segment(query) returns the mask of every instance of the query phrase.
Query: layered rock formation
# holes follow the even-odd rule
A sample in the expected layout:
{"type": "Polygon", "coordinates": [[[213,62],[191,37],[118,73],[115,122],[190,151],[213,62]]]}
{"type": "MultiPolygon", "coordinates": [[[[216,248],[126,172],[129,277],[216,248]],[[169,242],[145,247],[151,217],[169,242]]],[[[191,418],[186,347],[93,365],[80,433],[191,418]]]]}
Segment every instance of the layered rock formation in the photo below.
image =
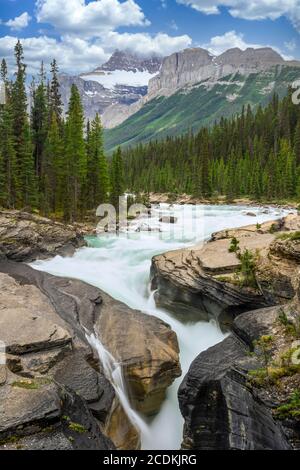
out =
{"type": "Polygon", "coordinates": [[[103,431],[116,398],[113,389],[102,373],[92,366],[92,353],[87,345],[57,312],[48,297],[36,286],[31,283],[30,276],[31,269],[20,264],[2,262],[1,267],[2,271],[8,271],[22,282],[20,283],[7,274],[0,273],[0,323],[1,339],[6,349],[6,364],[1,366],[2,377],[0,387],[1,402],[0,409],[0,441],[2,448],[51,449],[113,449],[114,445],[110,439],[104,435],[103,431]],[[92,410],[98,410],[93,415],[92,410]]]}
{"type": "Polygon", "coordinates": [[[285,450],[292,448],[280,424],[273,419],[272,408],[276,406],[276,402],[264,400],[259,391],[252,387],[248,376],[248,372],[260,366],[249,355],[253,345],[253,341],[263,335],[272,335],[280,309],[276,307],[243,314],[236,319],[233,328],[234,332],[222,343],[199,355],[192,364],[187,375],[181,385],[178,393],[181,412],[185,420],[183,448],[202,450],[285,450]],[[245,337],[250,341],[245,343],[245,337]]]}
{"type": "MultiPolygon", "coordinates": [[[[156,292],[155,297],[158,305],[180,312],[184,315],[195,314],[204,319],[211,317],[217,318],[221,321],[245,311],[269,306],[288,301],[294,298],[297,289],[294,263],[282,257],[276,258],[276,254],[284,241],[279,242],[276,237],[281,233],[287,233],[296,227],[300,227],[299,216],[290,216],[284,220],[268,222],[259,227],[255,225],[240,229],[228,230],[213,235],[209,243],[189,249],[179,250],[154,257],[151,270],[152,287],[156,292]],[[257,280],[257,287],[243,287],[235,277],[241,263],[236,254],[228,252],[232,237],[238,238],[241,251],[247,249],[260,255],[257,264],[256,276],[257,280]],[[272,252],[274,255],[271,261],[272,252]]],[[[286,246],[290,241],[286,240],[286,246]]]]}
{"type": "MultiPolygon", "coordinates": [[[[180,373],[177,338],[169,326],[157,319],[132,310],[95,288],[80,281],[60,278],[36,271],[22,264],[3,260],[0,265],[1,278],[0,311],[1,338],[6,346],[8,375],[2,381],[2,390],[5,407],[0,415],[0,437],[7,445],[15,435],[18,440],[29,434],[33,440],[27,439],[27,445],[34,447],[36,442],[36,428],[32,429],[32,422],[39,421],[38,434],[54,422],[56,427],[62,425],[60,409],[49,410],[42,405],[37,405],[39,413],[37,417],[32,401],[26,398],[25,417],[17,411],[22,402],[14,398],[14,404],[10,398],[17,388],[25,391],[39,390],[42,402],[48,402],[49,389],[55,398],[57,386],[80,395],[97,421],[99,435],[107,436],[119,449],[134,449],[140,446],[140,436],[124,412],[111,385],[105,377],[98,357],[90,348],[86,335],[95,331],[108,349],[122,365],[132,403],[148,415],[158,411],[163,400],[166,389],[180,373]],[[11,409],[10,415],[7,419],[7,411],[11,409]]],[[[76,430],[70,418],[71,430],[76,430]]]]}
{"type": "Polygon", "coordinates": [[[141,57],[128,52],[116,50],[107,62],[93,71],[79,76],[60,75],[59,79],[62,99],[65,111],[67,111],[70,97],[71,87],[74,83],[77,86],[82,100],[86,119],[93,119],[97,113],[101,115],[104,125],[108,127],[112,127],[122,122],[122,118],[118,118],[117,110],[127,109],[129,106],[138,101],[147,94],[149,79],[158,73],[162,62],[162,58],[157,56],[149,57],[141,57]]]}
{"type": "Polygon", "coordinates": [[[156,297],[157,303],[180,313],[188,319],[190,314],[199,318],[217,318],[221,323],[226,312],[232,333],[221,343],[202,353],[195,359],[181,385],[178,393],[181,412],[185,420],[184,433],[182,446],[186,449],[199,450],[283,450],[300,447],[300,425],[296,415],[283,420],[276,410],[288,402],[293,391],[300,388],[300,366],[294,365],[291,369],[286,358],[298,347],[300,310],[299,301],[299,278],[300,216],[291,215],[282,220],[230,230],[226,230],[213,234],[211,241],[203,246],[168,253],[154,258],[152,266],[152,286],[157,290],[156,297]],[[244,288],[238,273],[242,259],[228,250],[234,237],[238,240],[241,254],[247,249],[256,255],[255,276],[256,286],[244,288]],[[259,352],[255,342],[264,338],[271,344],[268,353],[259,352]],[[263,382],[257,382],[250,377],[261,377],[262,371],[267,375],[263,382]],[[266,369],[266,354],[268,354],[268,362],[271,372],[266,369]]]}
{"type": "Polygon", "coordinates": [[[266,70],[276,65],[283,65],[285,62],[279,54],[270,48],[265,48],[257,49],[249,48],[243,51],[238,48],[230,49],[217,57],[212,56],[207,50],[199,48],[190,48],[171,55],[164,59],[159,75],[151,80],[149,84],[149,95],[150,99],[158,95],[168,96],[184,86],[202,82],[206,80],[214,82],[223,77],[238,73],[245,75],[266,70]]]}
{"type": "Polygon", "coordinates": [[[8,258],[17,261],[32,261],[36,259],[45,259],[57,255],[66,255],[71,256],[77,248],[84,246],[85,242],[81,232],[76,230],[73,226],[67,226],[49,219],[25,212],[0,210],[0,257],[6,256],[8,258]]]}
{"type": "MultiPolygon", "coordinates": [[[[149,81],[148,89],[148,93],[137,102],[129,106],[123,106],[119,104],[108,109],[104,114],[104,118],[106,122],[106,127],[111,128],[120,124],[131,116],[136,113],[146,104],[150,101],[158,97],[167,97],[172,95],[181,90],[188,94],[190,88],[194,86],[203,86],[210,89],[216,85],[224,85],[223,79],[228,78],[228,83],[233,82],[234,76],[238,77],[239,74],[244,77],[249,75],[267,71],[277,66],[290,65],[295,67],[300,66],[300,62],[295,62],[291,64],[287,62],[276,52],[270,48],[262,48],[258,49],[248,48],[244,51],[238,48],[230,49],[219,56],[214,56],[204,49],[200,48],[189,48],[173,54],[163,59],[159,73],[149,81]],[[118,112],[120,116],[116,121],[115,116],[118,112]]],[[[243,80],[241,80],[241,87],[243,87],[243,80]]]]}

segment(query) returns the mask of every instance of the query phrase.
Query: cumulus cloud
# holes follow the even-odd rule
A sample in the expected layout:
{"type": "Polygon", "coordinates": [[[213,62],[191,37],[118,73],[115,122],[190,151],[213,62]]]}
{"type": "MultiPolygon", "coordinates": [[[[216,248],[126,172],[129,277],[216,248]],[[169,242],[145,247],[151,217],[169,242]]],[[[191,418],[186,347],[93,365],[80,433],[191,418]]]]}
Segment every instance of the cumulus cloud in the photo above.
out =
{"type": "Polygon", "coordinates": [[[36,4],[37,10],[36,16],[37,22],[51,24],[55,29],[63,34],[71,34],[89,37],[101,36],[105,32],[116,29],[121,26],[147,26],[149,23],[144,14],[140,6],[133,0],[127,0],[121,3],[119,0],[99,0],[88,3],[84,0],[37,0],[36,4]]]}
{"type": "Polygon", "coordinates": [[[134,34],[126,33],[120,34],[116,32],[110,32],[104,42],[104,46],[107,51],[110,47],[111,50],[118,49],[128,49],[140,55],[160,55],[165,56],[182,49],[189,47],[192,43],[192,39],[187,35],[177,36],[173,37],[163,33],[159,33],[153,37],[149,34],[145,33],[138,33],[134,34]]]}
{"type": "Polygon", "coordinates": [[[19,16],[9,20],[4,24],[9,27],[13,30],[18,31],[23,29],[27,27],[32,18],[31,17],[28,13],[29,12],[25,12],[19,16]]]}
{"type": "MultiPolygon", "coordinates": [[[[193,40],[187,35],[173,36],[163,33],[152,35],[146,32],[134,33],[122,33],[118,31],[118,27],[131,26],[146,27],[149,23],[142,10],[135,0],[102,0],[87,2],[87,0],[36,0],[36,19],[38,23],[52,26],[57,34],[54,38],[42,33],[39,37],[34,37],[21,39],[24,49],[25,60],[28,64],[28,73],[34,73],[38,70],[41,59],[48,65],[54,56],[59,64],[60,70],[69,73],[78,73],[89,71],[105,62],[115,49],[126,49],[141,55],[149,55],[153,54],[165,56],[191,45],[193,40]]],[[[14,62],[13,51],[17,38],[12,35],[0,38],[0,57],[5,57],[12,68],[14,62]]]]}
{"type": "Polygon", "coordinates": [[[230,14],[234,17],[250,20],[257,20],[268,19],[275,20],[282,16],[286,16],[299,31],[300,29],[300,0],[176,0],[178,4],[183,4],[189,6],[198,11],[207,14],[220,14],[220,6],[227,7],[230,14]]]}
{"type": "Polygon", "coordinates": [[[227,50],[233,48],[238,48],[242,50],[249,48],[253,48],[255,49],[265,47],[271,47],[277,52],[286,60],[291,60],[294,58],[286,55],[276,47],[269,45],[263,45],[255,43],[250,43],[246,42],[242,33],[238,33],[235,31],[229,31],[224,34],[219,36],[215,36],[211,38],[209,43],[203,44],[202,47],[208,50],[212,54],[216,56],[220,55],[227,50]]]}
{"type": "MultiPolygon", "coordinates": [[[[90,71],[106,61],[114,50],[118,48],[123,50],[128,49],[140,55],[167,55],[191,45],[192,39],[188,36],[184,36],[173,37],[160,33],[153,37],[146,33],[131,34],[127,33],[122,34],[115,32],[109,32],[107,37],[93,41],[83,38],[77,38],[67,35],[60,39],[51,38],[47,36],[34,37],[21,39],[24,49],[25,60],[28,65],[28,72],[35,74],[39,69],[40,63],[43,59],[46,65],[49,65],[52,59],[56,57],[61,71],[72,74],[90,71]]],[[[13,52],[17,37],[12,36],[0,37],[0,57],[4,57],[7,61],[11,70],[14,68],[14,63],[13,52]]]]}
{"type": "MultiPolygon", "coordinates": [[[[58,60],[61,71],[72,73],[78,73],[91,70],[96,65],[103,62],[108,59],[109,55],[104,50],[102,46],[98,44],[89,44],[86,40],[72,37],[66,37],[61,41],[45,36],[26,38],[20,38],[24,48],[24,53],[29,73],[37,73],[42,59],[48,66],[54,57],[58,60]]],[[[11,71],[14,67],[13,49],[18,39],[13,36],[0,37],[0,57],[4,57],[7,61],[11,71]]]]}

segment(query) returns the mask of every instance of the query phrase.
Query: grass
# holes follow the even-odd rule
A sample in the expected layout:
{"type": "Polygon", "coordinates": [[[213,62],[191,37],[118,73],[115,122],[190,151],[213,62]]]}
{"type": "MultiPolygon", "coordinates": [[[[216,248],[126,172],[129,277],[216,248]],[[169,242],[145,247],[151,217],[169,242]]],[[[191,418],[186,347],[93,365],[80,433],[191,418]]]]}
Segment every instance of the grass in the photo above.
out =
{"type": "Polygon", "coordinates": [[[39,389],[39,386],[36,382],[32,381],[28,381],[23,380],[19,381],[16,381],[12,383],[12,387],[25,389],[30,390],[34,390],[39,389]]]}
{"type": "Polygon", "coordinates": [[[295,241],[299,241],[300,239],[300,231],[296,231],[296,232],[289,233],[285,233],[278,236],[277,239],[284,240],[295,241]]]}
{"type": "Polygon", "coordinates": [[[78,423],[72,422],[71,420],[68,425],[69,429],[77,433],[82,434],[86,433],[87,431],[85,427],[78,423]]]}
{"type": "Polygon", "coordinates": [[[278,318],[279,323],[283,326],[286,334],[293,337],[297,339],[300,339],[300,315],[296,315],[298,316],[293,321],[288,318],[287,315],[283,309],[281,309],[279,313],[278,318]]]}
{"type": "Polygon", "coordinates": [[[289,401],[285,404],[280,406],[276,409],[275,414],[281,419],[291,418],[295,418],[300,419],[300,390],[295,390],[291,396],[290,395],[289,401]]]}
{"type": "Polygon", "coordinates": [[[33,381],[34,380],[25,379],[27,380],[14,381],[11,385],[16,388],[20,388],[30,390],[36,390],[40,388],[42,386],[51,383],[51,379],[47,378],[37,378],[33,381]]]}

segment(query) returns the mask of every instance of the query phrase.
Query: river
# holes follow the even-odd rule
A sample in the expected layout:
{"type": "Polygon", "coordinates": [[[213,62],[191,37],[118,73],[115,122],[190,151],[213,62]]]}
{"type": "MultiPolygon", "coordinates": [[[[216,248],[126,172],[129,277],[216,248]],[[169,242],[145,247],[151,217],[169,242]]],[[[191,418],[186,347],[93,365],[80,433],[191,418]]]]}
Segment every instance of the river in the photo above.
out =
{"type": "MultiPolygon", "coordinates": [[[[48,261],[37,261],[31,265],[35,268],[59,276],[77,278],[100,288],[107,293],[131,307],[156,316],[170,324],[177,335],[180,347],[180,358],[183,374],[168,390],[167,397],[158,415],[151,421],[145,421],[145,426],[140,426],[142,437],[142,448],[149,450],[164,450],[179,449],[182,440],[183,422],[178,405],[177,390],[193,359],[201,352],[223,340],[225,336],[215,321],[207,322],[189,319],[189,323],[183,323],[172,314],[155,306],[154,298],[149,285],[149,274],[152,257],[160,253],[193,245],[205,241],[213,232],[228,228],[233,228],[255,223],[259,223],[284,216],[288,212],[272,208],[266,213],[260,208],[237,206],[170,206],[163,204],[153,207],[151,222],[144,221],[152,227],[152,232],[136,232],[137,227],[141,224],[140,220],[132,222],[130,233],[110,234],[86,238],[89,246],[77,251],[73,257],[63,258],[58,256],[48,261]],[[177,217],[177,223],[173,225],[158,222],[162,215],[167,216],[171,215],[177,217]],[[258,216],[246,215],[250,211],[258,216]]],[[[118,383],[114,385],[117,391],[120,387],[120,378],[118,373],[118,383]]],[[[123,404],[126,408],[126,396],[121,396],[123,404]]],[[[98,343],[98,354],[104,354],[98,343]]],[[[133,410],[127,410],[128,414],[134,414],[133,410]]],[[[108,378],[112,380],[114,370],[108,378]]],[[[127,391],[120,390],[121,394],[127,391]]],[[[91,341],[95,343],[95,337],[91,341]]]]}

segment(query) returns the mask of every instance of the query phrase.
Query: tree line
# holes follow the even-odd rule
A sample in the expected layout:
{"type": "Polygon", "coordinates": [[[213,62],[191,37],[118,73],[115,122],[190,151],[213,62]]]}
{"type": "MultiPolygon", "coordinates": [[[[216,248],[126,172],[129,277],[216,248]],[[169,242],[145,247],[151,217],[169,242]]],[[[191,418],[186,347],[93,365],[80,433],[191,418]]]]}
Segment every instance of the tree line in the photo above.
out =
{"type": "Polygon", "coordinates": [[[44,215],[57,217],[69,222],[83,219],[89,211],[94,210],[99,204],[109,202],[117,205],[118,197],[124,193],[124,171],[121,150],[116,150],[109,163],[104,153],[103,142],[103,130],[99,114],[90,122],[85,123],[84,114],[79,92],[76,86],[72,86],[68,110],[64,116],[58,76],[58,66],[56,60],[51,63],[50,78],[48,78],[42,62],[39,76],[32,81],[29,94],[27,89],[26,65],[24,61],[22,44],[18,41],[15,47],[16,69],[13,80],[10,77],[6,61],[2,60],[0,72],[6,95],[5,104],[0,105],[0,208],[36,210],[44,215]]]}
{"type": "Polygon", "coordinates": [[[123,152],[127,185],[133,191],[184,193],[205,199],[225,196],[229,201],[238,197],[249,197],[256,200],[272,201],[295,200],[300,197],[300,107],[293,104],[291,96],[293,90],[289,89],[286,97],[281,100],[274,94],[266,108],[260,106],[254,111],[250,106],[244,107],[240,115],[228,119],[224,118],[210,128],[202,128],[197,134],[190,133],[177,137],[169,137],[162,141],[154,141],[128,149],[123,152]]]}

